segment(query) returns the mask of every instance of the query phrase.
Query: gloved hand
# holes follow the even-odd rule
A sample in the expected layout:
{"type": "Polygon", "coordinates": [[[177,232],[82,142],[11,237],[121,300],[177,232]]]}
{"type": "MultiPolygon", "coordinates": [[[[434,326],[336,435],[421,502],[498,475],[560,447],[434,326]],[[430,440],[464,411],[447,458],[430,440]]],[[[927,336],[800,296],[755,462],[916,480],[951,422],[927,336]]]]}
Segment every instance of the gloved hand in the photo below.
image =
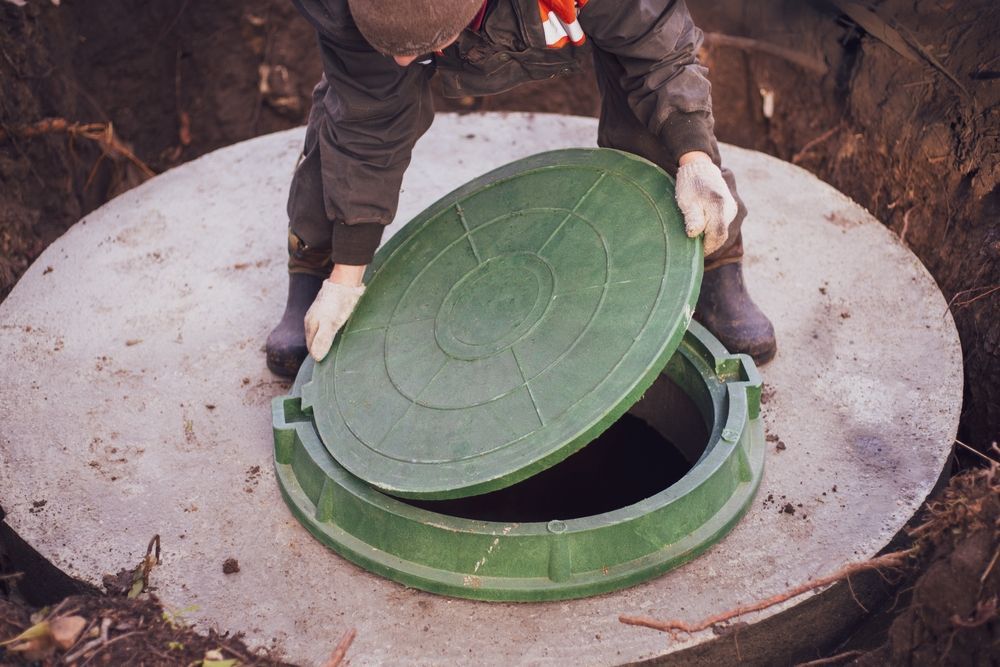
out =
{"type": "Polygon", "coordinates": [[[323,282],[318,294],[306,314],[304,319],[307,348],[315,361],[320,362],[327,356],[336,334],[349,318],[365,289],[364,285],[353,287],[332,282],[328,279],[323,282]]]}
{"type": "Polygon", "coordinates": [[[738,207],[717,165],[706,159],[696,159],[679,167],[676,179],[676,199],[684,217],[686,234],[693,238],[704,232],[704,254],[708,256],[720,248],[728,238],[728,227],[737,215],[738,207]]]}
{"type": "Polygon", "coordinates": [[[578,10],[586,4],[588,0],[538,0],[539,7],[547,48],[559,48],[570,42],[577,46],[582,45],[585,41],[585,36],[577,19],[578,10]]]}

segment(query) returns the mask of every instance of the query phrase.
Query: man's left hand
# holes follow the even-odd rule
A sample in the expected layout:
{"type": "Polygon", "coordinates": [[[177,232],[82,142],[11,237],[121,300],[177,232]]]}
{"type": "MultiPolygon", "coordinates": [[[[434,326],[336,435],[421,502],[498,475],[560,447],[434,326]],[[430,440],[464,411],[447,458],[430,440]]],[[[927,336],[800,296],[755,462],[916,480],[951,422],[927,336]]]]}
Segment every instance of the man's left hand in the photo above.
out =
{"type": "Polygon", "coordinates": [[[708,256],[721,248],[728,238],[728,227],[738,214],[738,207],[719,169],[707,154],[699,153],[694,155],[688,154],[682,157],[676,180],[676,200],[684,216],[686,233],[692,238],[704,233],[704,254],[708,256]]]}

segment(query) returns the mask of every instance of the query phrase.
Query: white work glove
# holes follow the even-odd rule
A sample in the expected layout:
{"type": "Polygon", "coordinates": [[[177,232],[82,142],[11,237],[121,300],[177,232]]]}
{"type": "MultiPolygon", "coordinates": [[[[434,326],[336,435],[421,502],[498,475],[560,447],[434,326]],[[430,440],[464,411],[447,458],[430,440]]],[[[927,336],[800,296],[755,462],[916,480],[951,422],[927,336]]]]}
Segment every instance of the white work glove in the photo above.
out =
{"type": "Polygon", "coordinates": [[[315,361],[320,362],[327,356],[336,334],[347,321],[365,290],[364,285],[353,287],[332,282],[328,278],[323,284],[317,296],[307,312],[304,319],[307,348],[315,361]]]}
{"type": "Polygon", "coordinates": [[[738,207],[718,167],[711,160],[697,159],[679,167],[676,179],[676,201],[684,216],[686,233],[693,238],[704,232],[704,255],[709,255],[719,249],[728,238],[728,227],[737,215],[738,207]]]}

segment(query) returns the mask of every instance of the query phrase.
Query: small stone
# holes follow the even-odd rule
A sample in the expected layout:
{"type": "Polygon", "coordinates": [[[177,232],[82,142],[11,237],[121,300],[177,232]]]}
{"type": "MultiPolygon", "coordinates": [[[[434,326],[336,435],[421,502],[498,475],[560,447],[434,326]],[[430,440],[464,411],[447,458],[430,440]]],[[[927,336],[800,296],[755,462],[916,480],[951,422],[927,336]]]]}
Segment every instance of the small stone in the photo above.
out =
{"type": "Polygon", "coordinates": [[[80,616],[61,616],[50,621],[50,630],[53,640],[58,647],[64,651],[71,647],[77,640],[87,624],[87,620],[80,616]]]}
{"type": "Polygon", "coordinates": [[[238,560],[234,558],[227,558],[223,564],[223,573],[227,575],[237,573],[240,571],[238,560]]]}
{"type": "Polygon", "coordinates": [[[786,503],[781,511],[786,514],[795,515],[795,509],[791,503],[786,503]]]}
{"type": "Polygon", "coordinates": [[[781,451],[785,450],[787,448],[785,444],[782,440],[778,440],[776,446],[776,450],[781,451]]]}

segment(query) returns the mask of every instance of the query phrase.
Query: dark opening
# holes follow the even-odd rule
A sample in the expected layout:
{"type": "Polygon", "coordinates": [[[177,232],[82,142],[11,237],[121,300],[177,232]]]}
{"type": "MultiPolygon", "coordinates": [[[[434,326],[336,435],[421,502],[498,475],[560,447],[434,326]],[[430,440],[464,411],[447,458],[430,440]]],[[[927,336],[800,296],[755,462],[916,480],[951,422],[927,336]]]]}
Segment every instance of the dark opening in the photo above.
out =
{"type": "Polygon", "coordinates": [[[700,457],[707,444],[708,434],[703,417],[692,400],[665,376],[661,376],[639,402],[594,441],[564,461],[513,486],[480,496],[442,501],[404,500],[407,504],[447,515],[478,520],[521,523],[580,518],[619,509],[659,493],[683,477],[700,457]]]}

